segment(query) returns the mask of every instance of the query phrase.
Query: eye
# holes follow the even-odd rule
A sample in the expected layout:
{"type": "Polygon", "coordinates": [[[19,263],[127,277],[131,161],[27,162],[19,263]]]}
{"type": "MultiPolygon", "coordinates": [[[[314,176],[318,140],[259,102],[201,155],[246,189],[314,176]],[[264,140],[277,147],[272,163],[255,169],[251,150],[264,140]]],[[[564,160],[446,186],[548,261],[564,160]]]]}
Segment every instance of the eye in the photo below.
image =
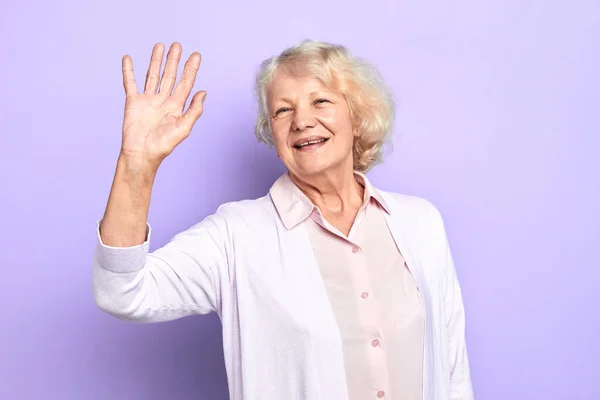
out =
{"type": "Polygon", "coordinates": [[[274,116],[278,116],[280,114],[291,110],[292,109],[285,107],[283,107],[279,109],[275,112],[274,116]]]}
{"type": "Polygon", "coordinates": [[[330,102],[329,100],[322,98],[320,99],[318,99],[314,101],[314,104],[321,104],[330,102]]]}

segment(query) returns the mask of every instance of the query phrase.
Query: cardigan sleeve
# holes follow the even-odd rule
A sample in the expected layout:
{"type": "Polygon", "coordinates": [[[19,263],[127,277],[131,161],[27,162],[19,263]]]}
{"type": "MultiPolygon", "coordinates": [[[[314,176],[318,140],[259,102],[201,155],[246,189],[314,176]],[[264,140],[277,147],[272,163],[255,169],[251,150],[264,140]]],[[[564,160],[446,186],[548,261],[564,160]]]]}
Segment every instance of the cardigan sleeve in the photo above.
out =
{"type": "Polygon", "coordinates": [[[437,244],[439,245],[441,260],[442,287],[444,302],[446,328],[448,343],[448,357],[450,365],[450,400],[470,400],[474,399],[467,351],[465,331],[465,312],[460,285],[457,276],[443,220],[437,208],[433,206],[431,208],[437,233],[437,244]]]}
{"type": "Polygon", "coordinates": [[[105,245],[101,240],[98,221],[95,253],[93,263],[93,291],[96,304],[103,311],[117,318],[132,322],[159,322],[172,320],[195,314],[204,314],[214,311],[220,311],[221,297],[221,288],[226,287],[228,265],[226,246],[226,228],[223,219],[215,215],[211,215],[199,223],[173,237],[167,244],[153,252],[149,252],[152,229],[147,225],[147,237],[144,243],[136,246],[119,248],[105,245]]]}

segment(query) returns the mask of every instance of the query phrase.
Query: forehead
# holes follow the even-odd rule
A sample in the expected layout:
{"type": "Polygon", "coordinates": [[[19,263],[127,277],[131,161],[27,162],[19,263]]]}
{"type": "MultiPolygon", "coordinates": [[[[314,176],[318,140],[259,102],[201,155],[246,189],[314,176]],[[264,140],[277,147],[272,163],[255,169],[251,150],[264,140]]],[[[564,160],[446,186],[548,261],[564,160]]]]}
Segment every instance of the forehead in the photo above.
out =
{"type": "Polygon", "coordinates": [[[297,97],[310,94],[317,92],[321,93],[326,92],[333,92],[333,89],[327,86],[322,80],[312,76],[307,73],[293,76],[282,69],[278,68],[274,73],[270,83],[267,87],[267,96],[269,101],[275,101],[284,98],[297,97]]]}

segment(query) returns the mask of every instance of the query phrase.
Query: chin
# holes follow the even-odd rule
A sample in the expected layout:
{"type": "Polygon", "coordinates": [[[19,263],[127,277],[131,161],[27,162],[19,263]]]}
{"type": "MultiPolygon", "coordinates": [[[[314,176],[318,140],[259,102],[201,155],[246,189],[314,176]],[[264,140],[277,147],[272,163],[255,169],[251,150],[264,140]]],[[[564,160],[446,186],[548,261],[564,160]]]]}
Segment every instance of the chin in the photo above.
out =
{"type": "Polygon", "coordinates": [[[329,172],[334,170],[340,167],[340,163],[326,162],[313,162],[311,163],[305,163],[297,164],[292,168],[290,168],[290,171],[297,175],[301,177],[303,176],[310,177],[321,175],[325,175],[329,172]]]}

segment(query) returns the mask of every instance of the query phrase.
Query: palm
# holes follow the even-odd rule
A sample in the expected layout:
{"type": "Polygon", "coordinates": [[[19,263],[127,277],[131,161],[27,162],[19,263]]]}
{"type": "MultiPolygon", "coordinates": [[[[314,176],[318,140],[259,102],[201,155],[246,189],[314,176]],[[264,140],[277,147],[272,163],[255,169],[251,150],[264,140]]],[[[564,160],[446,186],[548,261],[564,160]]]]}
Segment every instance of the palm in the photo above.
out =
{"type": "Polygon", "coordinates": [[[175,147],[188,136],[194,124],[202,113],[202,103],[206,92],[198,92],[194,96],[188,109],[184,114],[183,109],[193,86],[200,62],[199,54],[194,53],[187,61],[179,84],[175,88],[176,73],[181,51],[180,45],[176,43],[170,49],[160,86],[158,80],[163,52],[161,43],[155,46],[147,76],[144,93],[138,93],[133,76],[133,69],[131,60],[129,56],[123,57],[123,74],[126,97],[123,130],[122,153],[128,156],[132,156],[155,162],[159,162],[172,152],[175,147]]]}
{"type": "Polygon", "coordinates": [[[126,101],[124,118],[123,123],[123,149],[129,153],[134,152],[150,154],[167,153],[172,146],[170,142],[176,136],[178,122],[182,116],[182,112],[177,110],[168,102],[154,95],[141,94],[136,96],[129,97],[126,101]]]}

